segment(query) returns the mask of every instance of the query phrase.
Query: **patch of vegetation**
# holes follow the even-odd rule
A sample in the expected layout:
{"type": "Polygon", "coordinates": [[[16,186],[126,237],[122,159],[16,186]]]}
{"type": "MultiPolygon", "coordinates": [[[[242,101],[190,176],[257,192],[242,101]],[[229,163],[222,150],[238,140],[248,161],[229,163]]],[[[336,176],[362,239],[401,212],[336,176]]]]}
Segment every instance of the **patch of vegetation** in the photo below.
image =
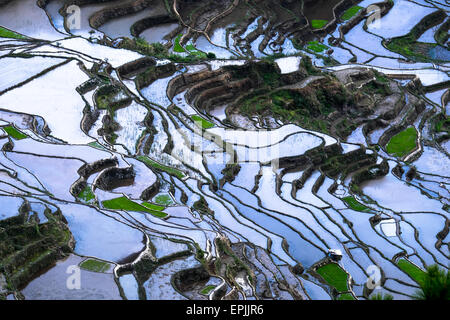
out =
{"type": "Polygon", "coordinates": [[[378,294],[374,294],[369,297],[370,300],[394,300],[394,297],[390,294],[376,293],[378,294]]]}
{"type": "Polygon", "coordinates": [[[197,115],[194,115],[191,117],[195,122],[200,123],[201,127],[201,128],[205,129],[209,129],[215,126],[214,124],[208,121],[197,115]]]}
{"type": "Polygon", "coordinates": [[[445,46],[445,44],[449,38],[450,37],[448,31],[449,26],[450,24],[450,20],[447,20],[446,22],[441,25],[441,26],[435,34],[435,38],[436,42],[442,46],[445,46]]]}
{"type": "Polygon", "coordinates": [[[97,149],[104,150],[106,149],[101,145],[101,144],[96,141],[88,143],[88,146],[90,146],[97,149]]]}
{"type": "Polygon", "coordinates": [[[431,300],[450,301],[450,274],[448,270],[442,269],[436,265],[433,265],[428,267],[423,278],[421,278],[420,289],[415,296],[416,299],[421,300],[431,300]]]}
{"type": "Polygon", "coordinates": [[[416,42],[413,36],[406,35],[406,36],[394,38],[390,41],[386,43],[386,47],[391,51],[398,53],[408,58],[417,62],[429,62],[434,59],[430,58],[428,54],[429,51],[437,46],[437,44],[430,43],[416,42]]]}
{"type": "Polygon", "coordinates": [[[223,261],[227,260],[226,267],[226,271],[225,273],[229,281],[234,283],[238,286],[234,280],[237,274],[242,271],[245,271],[248,277],[250,284],[254,285],[254,275],[252,271],[249,266],[244,263],[232,250],[228,241],[219,239],[221,238],[216,238],[215,243],[219,256],[216,261],[215,266],[216,270],[220,270],[222,262],[223,261]]]}
{"type": "Polygon", "coordinates": [[[125,38],[120,43],[120,48],[124,48],[136,51],[144,55],[154,56],[154,57],[162,59],[166,58],[169,54],[167,49],[161,43],[157,42],[153,43],[148,43],[144,38],[141,37],[133,39],[125,38]]]}
{"type": "Polygon", "coordinates": [[[184,35],[180,34],[175,38],[174,49],[173,47],[174,52],[181,53],[187,52],[185,51],[187,50],[183,48],[180,43],[181,37],[184,35]]]}
{"type": "Polygon", "coordinates": [[[186,44],[186,49],[191,55],[198,56],[199,59],[204,59],[208,58],[208,54],[204,52],[199,50],[192,44],[188,44],[187,46],[186,44]]]}
{"type": "Polygon", "coordinates": [[[170,195],[166,194],[162,194],[158,195],[154,198],[154,202],[160,205],[167,206],[173,205],[174,203],[170,195]]]}
{"type": "Polygon", "coordinates": [[[179,63],[193,63],[202,61],[204,59],[199,58],[199,56],[197,55],[190,54],[186,56],[174,54],[171,54],[167,56],[167,59],[171,60],[172,62],[179,63]]]}
{"type": "Polygon", "coordinates": [[[392,93],[389,87],[387,79],[386,79],[381,76],[374,81],[367,82],[362,88],[364,92],[372,96],[377,94],[379,95],[386,96],[392,93]],[[380,79],[381,81],[377,80],[380,79]]]}
{"type": "Polygon", "coordinates": [[[353,297],[354,296],[348,293],[344,293],[346,294],[342,294],[338,296],[337,300],[355,300],[355,298],[353,297]]]}
{"type": "Polygon", "coordinates": [[[347,206],[356,211],[363,212],[370,212],[370,209],[359,202],[352,196],[349,196],[341,199],[347,204],[347,206]]]}
{"type": "Polygon", "coordinates": [[[186,175],[184,173],[176,169],[169,167],[163,165],[157,162],[152,160],[149,158],[145,156],[138,156],[137,159],[143,162],[150,167],[159,170],[163,171],[171,175],[178,177],[179,179],[183,179],[186,175]]]}
{"type": "Polygon", "coordinates": [[[87,259],[80,264],[80,268],[90,271],[95,272],[103,273],[110,269],[111,265],[108,263],[101,261],[93,259],[87,259]]]}
{"type": "Polygon", "coordinates": [[[311,25],[313,29],[320,29],[327,25],[328,24],[328,20],[311,20],[311,25]]]}
{"type": "Polygon", "coordinates": [[[261,59],[270,63],[272,63],[276,60],[281,58],[286,57],[286,55],[282,53],[273,53],[273,54],[266,56],[265,56],[261,59]]]}
{"type": "MultiPolygon", "coordinates": [[[[307,56],[304,57],[303,56],[300,62],[300,67],[304,69],[308,74],[309,75],[317,75],[321,73],[313,64],[311,58],[307,56]]],[[[298,49],[301,49],[299,46],[298,49]]]]}
{"type": "Polygon", "coordinates": [[[323,52],[325,50],[329,48],[325,45],[317,41],[309,41],[308,44],[307,49],[311,50],[317,53],[323,52]]]}
{"type": "Polygon", "coordinates": [[[5,126],[7,127],[3,127],[4,131],[10,136],[14,139],[17,140],[21,140],[29,137],[15,128],[16,127],[10,126],[5,126]]]}
{"type": "Polygon", "coordinates": [[[383,74],[377,71],[378,70],[373,70],[375,74],[375,77],[378,82],[388,84],[389,82],[388,78],[383,74]]]}
{"type": "Polygon", "coordinates": [[[213,53],[204,54],[197,50],[191,53],[180,46],[179,50],[183,49],[182,53],[188,53],[188,55],[171,54],[164,45],[158,42],[154,43],[149,43],[143,38],[135,38],[133,39],[125,38],[119,43],[119,48],[122,48],[135,51],[140,53],[144,55],[151,56],[160,59],[167,59],[173,62],[178,63],[192,63],[201,61],[207,59],[215,59],[215,54],[213,53]]]}
{"type": "Polygon", "coordinates": [[[144,202],[142,202],[141,205],[153,210],[160,211],[164,210],[166,208],[163,206],[157,205],[152,203],[144,202]]]}
{"type": "Polygon", "coordinates": [[[23,39],[27,39],[28,38],[24,36],[15,32],[0,26],[0,37],[3,38],[9,38],[21,40],[23,39]]]}
{"type": "Polygon", "coordinates": [[[109,200],[106,200],[102,202],[103,207],[113,210],[121,210],[139,212],[143,212],[151,214],[156,217],[163,218],[167,217],[166,213],[151,209],[137,203],[125,197],[121,197],[109,200]]]}
{"type": "Polygon", "coordinates": [[[363,8],[359,6],[353,6],[345,11],[343,15],[341,17],[342,20],[345,21],[350,19],[358,13],[363,8]]]}
{"type": "Polygon", "coordinates": [[[95,199],[95,195],[92,191],[91,187],[89,185],[85,185],[87,186],[82,190],[78,196],[78,198],[86,203],[93,203],[95,199]]]}
{"type": "Polygon", "coordinates": [[[60,211],[53,212],[49,209],[44,210],[44,214],[49,221],[39,224],[33,219],[29,219],[29,215],[27,207],[23,205],[18,211],[17,215],[0,221],[0,271],[5,277],[8,284],[8,289],[12,291],[25,285],[41,272],[51,266],[65,254],[72,252],[71,242],[72,236],[60,211]]]}
{"type": "Polygon", "coordinates": [[[385,148],[388,153],[397,157],[402,157],[408,154],[417,147],[417,143],[418,133],[414,127],[410,127],[394,136],[393,136],[385,148]]]}
{"type": "Polygon", "coordinates": [[[203,295],[207,295],[213,290],[217,287],[213,285],[209,285],[207,286],[200,291],[201,294],[203,295]]]}
{"type": "Polygon", "coordinates": [[[433,59],[430,53],[437,45],[437,43],[425,43],[417,41],[425,31],[437,25],[446,19],[447,15],[443,10],[438,10],[426,16],[411,29],[409,33],[403,36],[393,38],[388,41],[384,41],[384,45],[391,51],[398,53],[412,60],[419,62],[428,62],[433,61],[442,62],[438,59],[433,59]]]}
{"type": "Polygon", "coordinates": [[[235,178],[239,173],[241,169],[241,166],[237,163],[230,163],[232,164],[227,164],[225,168],[222,171],[224,181],[229,182],[233,182],[235,178]]]}
{"type": "Polygon", "coordinates": [[[200,199],[193,204],[193,209],[199,213],[204,215],[208,215],[212,216],[214,215],[214,211],[210,209],[208,203],[202,195],[200,198],[200,199]]]}
{"type": "Polygon", "coordinates": [[[438,132],[445,132],[448,134],[450,134],[450,117],[448,117],[442,114],[440,114],[435,124],[435,131],[438,132]]]}
{"type": "Polygon", "coordinates": [[[406,273],[415,281],[420,285],[424,284],[426,273],[422,270],[407,260],[405,259],[400,259],[397,263],[397,264],[401,270],[402,270],[406,273]]]}
{"type": "Polygon", "coordinates": [[[249,97],[241,103],[240,108],[241,112],[248,116],[252,116],[256,114],[262,116],[269,116],[278,118],[285,122],[291,122],[296,123],[306,129],[329,133],[329,122],[327,118],[329,114],[351,103],[351,96],[341,84],[330,78],[326,78],[319,82],[310,84],[306,87],[299,90],[279,90],[267,93],[262,90],[254,95],[249,95],[249,97]]]}
{"type": "Polygon", "coordinates": [[[344,292],[349,290],[347,286],[348,275],[338,264],[330,263],[318,268],[316,271],[329,285],[333,287],[339,292],[344,292]]]}
{"type": "Polygon", "coordinates": [[[123,107],[131,102],[131,98],[120,88],[112,85],[106,85],[99,88],[95,95],[95,103],[99,109],[107,109],[110,113],[112,117],[114,115],[114,111],[122,107],[123,107]]]}

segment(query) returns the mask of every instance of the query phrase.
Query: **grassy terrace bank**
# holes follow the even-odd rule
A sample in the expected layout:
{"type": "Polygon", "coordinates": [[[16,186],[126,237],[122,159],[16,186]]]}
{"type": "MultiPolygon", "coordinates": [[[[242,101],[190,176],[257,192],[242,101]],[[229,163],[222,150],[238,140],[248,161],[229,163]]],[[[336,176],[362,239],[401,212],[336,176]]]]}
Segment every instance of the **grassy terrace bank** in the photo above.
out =
{"type": "Polygon", "coordinates": [[[197,115],[194,115],[191,117],[195,122],[200,123],[200,124],[203,129],[209,129],[215,126],[214,125],[214,124],[208,121],[197,115]]]}
{"type": "Polygon", "coordinates": [[[200,291],[200,293],[204,295],[208,295],[212,290],[216,288],[216,286],[212,285],[208,285],[210,286],[207,286],[200,291]]]}
{"type": "Polygon", "coordinates": [[[174,49],[173,47],[174,52],[181,53],[186,52],[186,51],[181,45],[180,43],[181,37],[184,35],[180,34],[175,38],[175,40],[174,49]]]}
{"type": "Polygon", "coordinates": [[[370,212],[370,209],[359,202],[353,197],[351,196],[349,196],[342,199],[346,204],[347,206],[356,211],[363,212],[370,212]]]}
{"type": "Polygon", "coordinates": [[[147,208],[152,209],[150,210],[161,211],[165,209],[165,208],[166,207],[162,206],[156,204],[145,202],[144,201],[141,205],[146,207],[147,208]]]}
{"type": "Polygon", "coordinates": [[[355,300],[355,299],[351,294],[345,293],[347,294],[343,294],[339,295],[338,300],[355,300]]]}
{"type": "Polygon", "coordinates": [[[333,287],[339,292],[344,292],[349,290],[347,285],[348,277],[347,273],[337,264],[333,263],[330,263],[323,266],[319,267],[316,271],[329,285],[333,287]]]}
{"type": "Polygon", "coordinates": [[[342,20],[345,21],[350,19],[358,13],[363,8],[359,6],[353,6],[345,11],[343,15],[341,17],[342,20]]]}
{"type": "Polygon", "coordinates": [[[5,28],[4,27],[0,27],[0,38],[9,38],[21,40],[23,39],[27,39],[28,38],[24,36],[12,31],[5,28]]]}
{"type": "Polygon", "coordinates": [[[426,31],[443,22],[448,17],[444,10],[438,10],[426,16],[416,25],[412,28],[410,32],[403,36],[393,38],[383,43],[389,50],[400,54],[414,61],[421,62],[429,62],[433,60],[442,61],[439,59],[434,59],[430,54],[431,50],[437,47],[437,43],[426,43],[417,41],[426,31]]]}
{"type": "Polygon", "coordinates": [[[103,207],[113,210],[121,210],[139,212],[143,212],[151,214],[156,217],[163,218],[167,217],[166,213],[156,210],[151,209],[143,205],[141,205],[125,197],[122,197],[113,199],[109,200],[106,200],[102,202],[103,207]]]}
{"type": "Polygon", "coordinates": [[[329,48],[325,45],[317,41],[310,41],[309,43],[308,41],[307,49],[311,50],[317,53],[323,52],[323,51],[328,49],[329,48]]]}
{"type": "Polygon", "coordinates": [[[417,147],[417,143],[418,133],[414,127],[410,127],[405,130],[392,137],[386,147],[386,150],[388,153],[397,157],[402,157],[407,155],[417,147]]]}
{"type": "Polygon", "coordinates": [[[154,202],[160,205],[165,206],[169,206],[174,204],[173,200],[172,199],[168,194],[159,194],[161,195],[157,195],[154,199],[154,202]]]}
{"type": "Polygon", "coordinates": [[[406,273],[415,281],[420,285],[422,285],[423,284],[425,279],[426,273],[422,270],[407,260],[405,259],[400,259],[397,263],[400,269],[401,269],[406,273]]]}
{"type": "Polygon", "coordinates": [[[176,169],[169,167],[163,165],[157,162],[152,160],[149,158],[145,156],[138,156],[137,159],[142,162],[144,163],[151,168],[152,168],[163,171],[171,175],[178,177],[179,179],[183,179],[186,175],[184,173],[176,169]]]}
{"type": "Polygon", "coordinates": [[[78,194],[78,198],[84,202],[87,203],[92,203],[95,198],[95,196],[90,186],[88,185],[78,194]]]}
{"type": "Polygon", "coordinates": [[[5,126],[7,127],[3,127],[4,131],[11,137],[16,140],[21,140],[26,138],[29,137],[12,126],[5,126]]]}
{"type": "Polygon", "coordinates": [[[313,29],[320,29],[326,26],[328,22],[328,20],[311,20],[311,25],[313,29]]]}
{"type": "Polygon", "coordinates": [[[105,262],[93,259],[89,259],[84,261],[80,264],[80,268],[90,271],[103,273],[109,270],[111,266],[110,264],[105,262]]]}
{"type": "MultiPolygon", "coordinates": [[[[192,45],[187,45],[186,50],[181,46],[178,38],[178,46],[176,39],[174,46],[173,53],[169,53],[168,49],[158,42],[152,43],[148,43],[144,38],[138,37],[140,38],[123,38],[118,47],[139,52],[144,55],[151,56],[160,59],[167,59],[177,63],[192,63],[211,59],[215,59],[215,54],[212,52],[205,53],[197,49],[192,45]]],[[[107,40],[103,40],[103,44],[114,47],[113,43],[107,40]]]]}

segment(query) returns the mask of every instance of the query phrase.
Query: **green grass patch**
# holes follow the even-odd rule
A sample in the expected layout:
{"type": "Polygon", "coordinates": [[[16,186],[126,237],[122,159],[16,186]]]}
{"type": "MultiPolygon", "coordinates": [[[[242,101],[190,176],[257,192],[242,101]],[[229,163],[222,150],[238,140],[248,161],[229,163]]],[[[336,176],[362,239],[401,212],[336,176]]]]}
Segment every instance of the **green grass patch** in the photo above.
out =
{"type": "Polygon", "coordinates": [[[142,202],[141,205],[146,207],[152,210],[161,211],[165,209],[165,207],[163,206],[158,205],[151,203],[146,202],[142,202]]]}
{"type": "Polygon", "coordinates": [[[106,148],[96,141],[88,143],[88,146],[101,150],[106,150],[106,148]]]}
{"type": "Polygon", "coordinates": [[[426,275],[426,273],[422,270],[407,260],[405,259],[400,259],[397,263],[400,269],[406,273],[415,281],[421,286],[424,282],[426,275]]]}
{"type": "Polygon", "coordinates": [[[95,199],[95,196],[90,186],[88,184],[80,193],[78,196],[78,198],[84,202],[89,203],[93,203],[95,199]]]}
{"type": "Polygon", "coordinates": [[[174,50],[173,48],[173,50],[178,53],[182,53],[186,52],[186,49],[183,48],[180,43],[181,37],[184,35],[180,34],[175,38],[174,50]]]}
{"type": "Polygon", "coordinates": [[[334,287],[338,292],[348,291],[347,282],[348,276],[346,272],[338,265],[334,263],[330,263],[319,268],[316,271],[329,285],[334,287]]]}
{"type": "Polygon", "coordinates": [[[349,196],[341,199],[347,204],[347,206],[356,211],[363,212],[370,212],[370,209],[359,202],[352,196],[349,196]]]}
{"type": "Polygon", "coordinates": [[[196,56],[200,59],[205,59],[209,56],[204,52],[199,50],[192,44],[187,44],[185,48],[190,53],[188,54],[196,56]]]}
{"type": "Polygon", "coordinates": [[[393,136],[385,148],[388,153],[397,157],[402,157],[408,154],[417,147],[417,143],[418,133],[414,127],[410,127],[394,136],[393,136]]]}
{"type": "Polygon", "coordinates": [[[371,300],[394,300],[394,298],[391,294],[375,293],[377,294],[373,294],[368,298],[371,300]]]}
{"type": "Polygon", "coordinates": [[[191,117],[195,122],[199,122],[200,123],[202,128],[204,129],[208,129],[213,127],[216,126],[212,123],[208,121],[197,115],[194,115],[191,117]]]}
{"type": "Polygon", "coordinates": [[[200,291],[201,294],[204,295],[208,295],[212,290],[216,288],[217,287],[213,285],[209,285],[207,286],[200,291]]]}
{"type": "Polygon", "coordinates": [[[102,202],[103,207],[114,210],[121,210],[138,212],[142,212],[149,213],[158,218],[163,218],[168,217],[166,213],[148,208],[133,201],[125,197],[114,198],[116,199],[107,200],[102,202]]]}
{"type": "Polygon", "coordinates": [[[138,156],[137,159],[142,162],[153,168],[163,171],[171,175],[173,175],[181,179],[185,177],[184,173],[176,169],[169,167],[163,165],[157,162],[152,160],[149,158],[145,156],[138,156]]]}
{"type": "Polygon", "coordinates": [[[190,44],[186,45],[186,50],[190,51],[188,52],[193,52],[198,51],[193,44],[190,44]]]}
{"type": "Polygon", "coordinates": [[[363,7],[357,6],[353,6],[344,12],[344,13],[341,17],[342,20],[345,21],[350,19],[358,13],[362,8],[363,7]]]}
{"type": "Polygon", "coordinates": [[[433,59],[430,53],[437,45],[436,43],[430,43],[418,42],[414,36],[410,34],[401,37],[397,37],[385,42],[385,46],[391,51],[395,52],[416,62],[428,62],[437,61],[439,62],[448,60],[433,59]]]}
{"type": "Polygon", "coordinates": [[[103,273],[110,269],[111,265],[108,263],[101,261],[92,259],[88,259],[88,260],[83,261],[80,266],[80,268],[90,271],[103,273]]]}
{"type": "Polygon", "coordinates": [[[157,195],[154,199],[154,202],[157,204],[164,206],[169,206],[175,204],[170,196],[171,195],[165,194],[159,194],[161,195],[157,195]]]}
{"type": "Polygon", "coordinates": [[[328,21],[329,20],[311,20],[311,25],[313,29],[319,29],[323,28],[326,24],[327,26],[328,21]]]}
{"type": "Polygon", "coordinates": [[[331,94],[325,89],[317,89],[311,94],[306,95],[290,90],[278,90],[267,95],[264,93],[252,96],[242,102],[240,106],[241,112],[246,115],[251,116],[255,114],[264,115],[270,114],[286,122],[292,122],[298,124],[306,129],[318,131],[325,133],[329,132],[326,116],[333,112],[336,107],[345,104],[348,97],[343,88],[340,92],[334,92],[331,94]]]}
{"type": "Polygon", "coordinates": [[[11,137],[16,140],[21,140],[29,137],[15,128],[16,127],[10,126],[5,126],[7,127],[3,127],[4,131],[11,137]]]}
{"type": "Polygon", "coordinates": [[[325,45],[317,41],[310,41],[308,44],[307,49],[308,49],[317,53],[323,52],[325,50],[329,48],[325,45]]]}
{"type": "Polygon", "coordinates": [[[449,133],[450,125],[450,117],[445,117],[436,122],[435,127],[435,131],[438,132],[445,132],[449,133]]]}
{"type": "MultiPolygon", "coordinates": [[[[447,15],[441,10],[437,10],[426,16],[415,25],[406,35],[392,38],[392,39],[383,41],[383,45],[387,47],[389,50],[400,54],[416,62],[429,62],[436,61],[441,62],[449,60],[445,56],[437,57],[431,52],[437,47],[438,43],[427,43],[418,41],[425,31],[438,25],[446,19],[448,15],[447,15]]],[[[448,34],[447,30],[444,32],[448,34]]]]}
{"type": "Polygon", "coordinates": [[[339,295],[340,296],[336,299],[339,300],[355,300],[355,299],[351,294],[347,293],[339,295]]]}
{"type": "Polygon", "coordinates": [[[3,38],[21,39],[26,39],[28,38],[24,36],[13,31],[7,29],[3,27],[0,27],[0,37],[3,38]]]}

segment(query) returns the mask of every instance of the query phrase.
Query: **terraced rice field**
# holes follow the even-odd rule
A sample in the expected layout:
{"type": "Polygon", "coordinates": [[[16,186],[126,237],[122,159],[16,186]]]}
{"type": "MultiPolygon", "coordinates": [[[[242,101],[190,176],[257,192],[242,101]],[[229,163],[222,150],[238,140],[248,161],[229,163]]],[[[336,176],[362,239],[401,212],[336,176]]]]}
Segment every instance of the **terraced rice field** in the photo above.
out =
{"type": "Polygon", "coordinates": [[[57,1],[16,0],[0,2],[0,249],[0,299],[204,299],[369,300],[388,294],[395,300],[412,300],[422,284],[425,269],[435,264],[448,272],[449,262],[450,163],[449,136],[450,59],[448,54],[449,4],[439,0],[289,1],[160,1],[57,1]],[[66,289],[67,268],[80,268],[89,284],[74,292],[66,289]],[[81,15],[66,10],[78,4],[81,15]]]}

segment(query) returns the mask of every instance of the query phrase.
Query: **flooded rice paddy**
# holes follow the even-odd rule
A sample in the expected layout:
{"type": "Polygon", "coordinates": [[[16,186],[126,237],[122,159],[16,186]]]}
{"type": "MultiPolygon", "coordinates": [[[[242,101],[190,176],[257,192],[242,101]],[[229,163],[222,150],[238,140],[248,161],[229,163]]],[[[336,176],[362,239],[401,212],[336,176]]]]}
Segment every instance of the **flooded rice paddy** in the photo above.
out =
{"type": "MultiPolygon", "coordinates": [[[[205,2],[203,8],[176,2],[169,12],[163,1],[135,3],[93,1],[80,7],[79,27],[67,26],[73,17],[64,10],[75,1],[52,1],[39,7],[35,0],[14,0],[0,6],[0,205],[0,231],[21,219],[24,230],[31,224],[45,229],[56,221],[69,229],[64,254],[49,262],[42,257],[51,253],[33,236],[31,241],[44,268],[37,268],[36,259],[24,262],[31,272],[24,282],[12,269],[4,275],[18,282],[17,288],[0,288],[0,297],[32,299],[336,299],[345,294],[362,301],[380,292],[398,299],[412,299],[420,284],[398,264],[400,259],[422,270],[434,264],[448,270],[449,252],[450,165],[448,112],[450,71],[448,43],[449,6],[441,1],[427,0],[359,1],[357,11],[339,1],[293,1],[283,5],[275,1],[263,1],[264,5],[247,6],[243,1],[205,2]],[[389,143],[409,127],[414,127],[418,135],[404,154],[390,152],[389,143]],[[334,281],[319,273],[321,266],[340,266],[348,281],[345,290],[338,289],[334,281]],[[352,110],[348,99],[338,106],[325,103],[340,93],[333,85],[348,91],[367,109],[352,110]],[[67,289],[68,267],[81,268],[81,290],[67,289]],[[382,271],[378,290],[367,288],[372,266],[382,271]],[[421,29],[415,40],[400,47],[390,42],[421,29]],[[89,259],[108,266],[104,272],[83,267],[89,259]],[[422,22],[435,16],[442,15],[424,29],[422,22]],[[342,252],[338,260],[333,260],[330,249],[342,252]],[[315,27],[313,20],[325,20],[327,26],[315,27]],[[373,17],[374,2],[383,15],[373,17]],[[321,83],[335,91],[322,91],[321,83]],[[296,108],[306,102],[307,111],[296,108]],[[317,114],[311,106],[319,105],[317,114]]],[[[0,260],[11,261],[19,253],[0,247],[0,260]]]]}

